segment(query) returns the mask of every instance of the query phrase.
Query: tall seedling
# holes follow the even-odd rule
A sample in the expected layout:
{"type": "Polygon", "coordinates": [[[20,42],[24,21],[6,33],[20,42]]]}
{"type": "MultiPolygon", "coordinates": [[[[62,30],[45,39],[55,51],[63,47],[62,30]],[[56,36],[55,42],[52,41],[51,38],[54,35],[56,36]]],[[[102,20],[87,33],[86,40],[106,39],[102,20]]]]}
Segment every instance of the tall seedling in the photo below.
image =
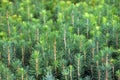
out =
{"type": "MultiPolygon", "coordinates": [[[[91,57],[92,63],[94,62],[95,52],[95,41],[91,39],[88,40],[88,45],[90,48],[91,53],[91,57]]],[[[93,77],[93,64],[91,64],[91,71],[93,77]]]]}
{"type": "Polygon", "coordinates": [[[84,14],[84,15],[86,22],[86,35],[88,39],[89,33],[89,19],[90,15],[87,13],[84,14]],[[87,18],[87,19],[86,20],[86,18],[87,18]]]}
{"type": "Polygon", "coordinates": [[[78,80],[81,78],[82,67],[83,55],[82,57],[81,53],[77,53],[75,56],[75,61],[77,69],[77,76],[78,80]],[[76,62],[77,62],[77,63],[76,64],[76,62]]]}
{"type": "Polygon", "coordinates": [[[66,38],[66,30],[64,30],[64,47],[66,52],[66,45],[67,47],[66,38]]]}
{"type": "Polygon", "coordinates": [[[84,43],[86,40],[85,36],[84,35],[80,35],[80,44],[79,49],[80,47],[80,52],[83,52],[84,43]]]}
{"type": "Polygon", "coordinates": [[[62,72],[63,75],[65,80],[68,80],[69,71],[68,68],[64,68],[62,72]]]}
{"type": "MultiPolygon", "coordinates": [[[[54,53],[54,63],[56,63],[56,39],[54,39],[54,45],[53,43],[54,53]]],[[[55,72],[56,70],[56,64],[55,66],[55,72]]]]}
{"type": "Polygon", "coordinates": [[[68,74],[69,74],[68,70],[66,66],[67,61],[64,59],[61,60],[62,71],[63,79],[68,80],[68,74]]]}
{"type": "Polygon", "coordinates": [[[31,54],[30,65],[31,65],[30,70],[31,74],[35,74],[36,80],[38,80],[38,76],[40,73],[40,56],[39,52],[40,51],[34,50],[32,56],[31,54]]]}
{"type": "Polygon", "coordinates": [[[24,62],[25,58],[24,60],[25,56],[24,58],[25,54],[25,41],[23,40],[21,40],[21,47],[20,45],[21,49],[22,61],[23,66],[24,66],[24,62]]]}
{"type": "Polygon", "coordinates": [[[107,47],[105,48],[106,58],[106,63],[105,61],[106,71],[105,70],[106,75],[105,80],[109,80],[110,77],[109,76],[110,72],[109,74],[109,59],[108,58],[111,53],[112,53],[112,49],[107,47]]]}
{"type": "MultiPolygon", "coordinates": [[[[96,48],[96,52],[98,55],[99,51],[99,40],[101,36],[101,34],[100,27],[98,26],[96,26],[94,30],[91,31],[91,32],[93,36],[93,40],[95,40],[96,46],[95,44],[96,48]]],[[[101,73],[99,67],[98,69],[99,65],[99,61],[97,59],[96,63],[98,70],[97,68],[98,72],[98,80],[102,79],[101,78],[100,75],[101,77],[101,73]]]]}
{"type": "Polygon", "coordinates": [[[69,74],[70,80],[73,80],[73,66],[71,65],[69,65],[69,74]]]}
{"type": "Polygon", "coordinates": [[[10,50],[10,46],[7,47],[8,55],[8,65],[9,67],[11,63],[11,59],[10,50]]]}
{"type": "Polygon", "coordinates": [[[18,68],[17,73],[18,71],[17,75],[20,77],[16,80],[26,80],[24,79],[25,77],[25,70],[22,68],[18,68]]]}

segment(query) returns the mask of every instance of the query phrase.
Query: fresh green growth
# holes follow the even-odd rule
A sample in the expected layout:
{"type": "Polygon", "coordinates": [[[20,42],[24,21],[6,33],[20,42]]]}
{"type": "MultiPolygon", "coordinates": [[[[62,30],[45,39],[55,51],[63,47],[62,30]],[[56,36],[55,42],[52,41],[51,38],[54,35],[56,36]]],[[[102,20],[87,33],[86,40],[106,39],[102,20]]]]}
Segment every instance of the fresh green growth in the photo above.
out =
{"type": "Polygon", "coordinates": [[[0,80],[120,80],[120,0],[0,0],[0,80]]]}

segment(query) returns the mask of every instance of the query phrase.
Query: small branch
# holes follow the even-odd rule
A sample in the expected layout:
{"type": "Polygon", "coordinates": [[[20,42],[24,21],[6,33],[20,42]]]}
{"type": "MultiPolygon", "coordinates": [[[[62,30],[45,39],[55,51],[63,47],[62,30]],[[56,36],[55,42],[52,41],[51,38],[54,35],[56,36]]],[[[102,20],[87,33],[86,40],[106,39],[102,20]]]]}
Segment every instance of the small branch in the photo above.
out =
{"type": "Polygon", "coordinates": [[[73,9],[72,12],[72,25],[74,28],[74,18],[73,9]]]}
{"type": "MultiPolygon", "coordinates": [[[[106,55],[106,67],[108,64],[108,52],[106,55]]],[[[104,80],[108,80],[108,70],[106,68],[106,79],[104,80]]]]}
{"type": "Polygon", "coordinates": [[[72,62],[71,63],[71,58],[70,54],[71,52],[70,51],[70,47],[68,50],[68,54],[70,62],[71,64],[72,62]]]}
{"type": "Polygon", "coordinates": [[[22,63],[24,66],[24,50],[25,52],[23,45],[22,47],[22,63]]]}
{"type": "Polygon", "coordinates": [[[87,33],[87,39],[89,36],[89,30],[88,23],[89,25],[89,20],[87,18],[87,31],[86,29],[87,33]]]}
{"type": "Polygon", "coordinates": [[[36,76],[37,80],[38,80],[38,58],[36,58],[36,76]]]}
{"type": "Polygon", "coordinates": [[[70,64],[70,80],[72,80],[72,66],[70,64]]]}
{"type": "MultiPolygon", "coordinates": [[[[54,62],[56,63],[56,39],[54,39],[54,46],[53,44],[54,52],[54,62]]],[[[55,72],[56,70],[56,65],[55,66],[55,72]]]]}
{"type": "Polygon", "coordinates": [[[100,75],[101,77],[101,73],[99,67],[99,61],[97,61],[96,64],[97,64],[98,72],[98,80],[101,80],[100,75]]]}
{"type": "Polygon", "coordinates": [[[94,60],[94,52],[95,48],[92,48],[92,57],[94,60]]]}
{"type": "Polygon", "coordinates": [[[66,30],[64,30],[64,42],[65,52],[66,50],[66,30]]]}
{"type": "Polygon", "coordinates": [[[77,61],[78,65],[78,80],[79,80],[80,76],[80,59],[79,57],[77,61]]]}
{"type": "Polygon", "coordinates": [[[24,74],[22,72],[21,79],[22,80],[24,80],[24,74]]]}
{"type": "Polygon", "coordinates": [[[99,51],[99,42],[97,40],[97,54],[99,51]]]}
{"type": "Polygon", "coordinates": [[[93,65],[91,65],[91,72],[93,78],[93,65]]]}
{"type": "Polygon", "coordinates": [[[10,54],[10,47],[8,45],[8,65],[9,67],[11,63],[9,62],[11,61],[10,54]]]}

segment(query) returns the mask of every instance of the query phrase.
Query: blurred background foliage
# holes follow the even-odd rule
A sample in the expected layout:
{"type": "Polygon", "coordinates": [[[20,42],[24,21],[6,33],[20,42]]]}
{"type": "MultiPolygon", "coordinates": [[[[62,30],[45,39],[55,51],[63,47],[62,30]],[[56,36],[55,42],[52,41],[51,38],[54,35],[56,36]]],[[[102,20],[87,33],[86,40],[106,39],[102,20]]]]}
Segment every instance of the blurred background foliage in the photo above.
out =
{"type": "Polygon", "coordinates": [[[120,0],[0,0],[0,80],[120,80],[120,33],[120,0]]]}

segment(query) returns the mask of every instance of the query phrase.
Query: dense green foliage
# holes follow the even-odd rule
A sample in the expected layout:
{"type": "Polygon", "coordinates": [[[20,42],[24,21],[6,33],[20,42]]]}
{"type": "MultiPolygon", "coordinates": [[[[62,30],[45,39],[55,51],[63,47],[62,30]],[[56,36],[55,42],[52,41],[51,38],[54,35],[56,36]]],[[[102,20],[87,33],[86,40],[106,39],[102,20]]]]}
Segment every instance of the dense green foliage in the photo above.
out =
{"type": "Polygon", "coordinates": [[[71,1],[65,0],[0,0],[0,80],[120,80],[120,0],[69,0],[71,1]]]}

